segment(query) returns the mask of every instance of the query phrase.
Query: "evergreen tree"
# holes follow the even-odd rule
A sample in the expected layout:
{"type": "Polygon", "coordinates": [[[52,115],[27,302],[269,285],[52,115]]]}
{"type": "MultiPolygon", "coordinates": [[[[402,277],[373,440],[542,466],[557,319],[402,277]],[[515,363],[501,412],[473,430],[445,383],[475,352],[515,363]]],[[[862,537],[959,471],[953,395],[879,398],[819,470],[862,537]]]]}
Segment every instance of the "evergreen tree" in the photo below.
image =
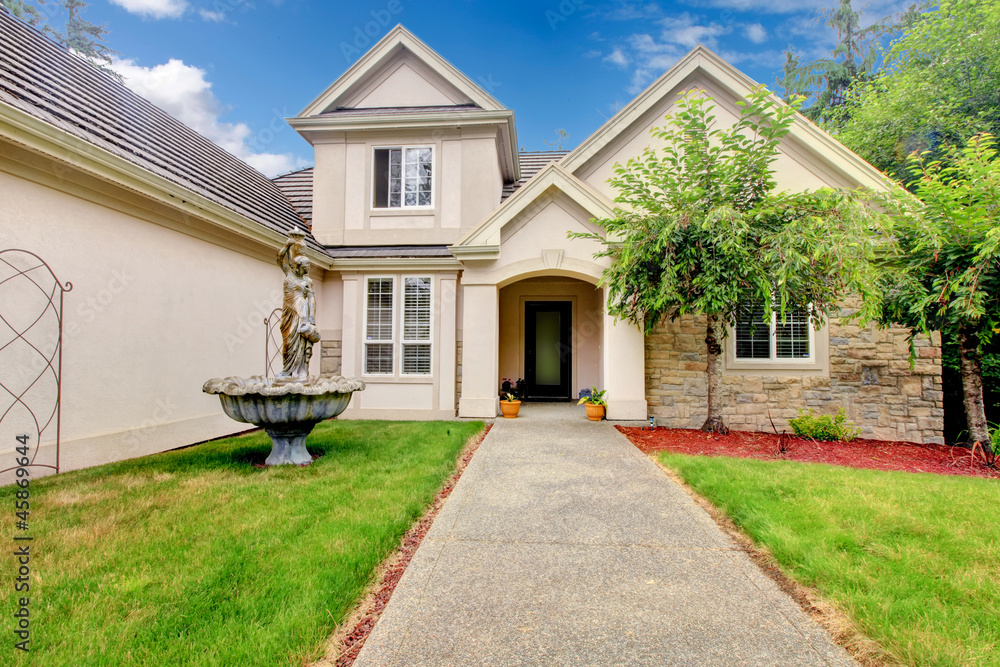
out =
{"type": "Polygon", "coordinates": [[[801,112],[815,122],[829,122],[840,117],[835,111],[844,104],[847,93],[856,83],[871,80],[876,72],[882,39],[908,25],[919,15],[918,5],[913,5],[905,12],[884,18],[866,27],[862,27],[862,13],[853,9],[851,0],[841,0],[839,7],[826,10],[826,25],[836,32],[838,41],[829,58],[824,58],[800,64],[797,56],[788,50],[783,75],[777,83],[785,92],[786,102],[797,96],[803,96],[812,101],[801,112]]]}
{"type": "Polygon", "coordinates": [[[0,6],[14,16],[47,34],[55,41],[89,62],[99,69],[120,81],[121,77],[110,67],[117,52],[110,49],[105,43],[106,29],[104,25],[95,25],[83,19],[82,14],[86,4],[80,0],[62,0],[48,4],[43,0],[35,0],[29,3],[22,0],[0,0],[0,6]],[[66,16],[62,32],[50,23],[57,16],[66,16]]]}

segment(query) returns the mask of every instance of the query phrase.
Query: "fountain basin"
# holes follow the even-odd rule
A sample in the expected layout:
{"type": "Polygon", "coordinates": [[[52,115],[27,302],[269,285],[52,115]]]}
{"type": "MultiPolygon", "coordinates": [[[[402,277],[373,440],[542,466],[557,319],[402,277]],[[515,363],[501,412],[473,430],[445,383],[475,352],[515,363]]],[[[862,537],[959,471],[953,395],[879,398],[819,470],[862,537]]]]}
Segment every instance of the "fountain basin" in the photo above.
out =
{"type": "Polygon", "coordinates": [[[305,446],[306,438],[318,422],[337,416],[347,408],[353,392],[364,390],[364,382],[355,378],[330,377],[286,378],[266,378],[259,375],[248,378],[232,377],[208,380],[202,388],[205,393],[219,395],[224,412],[234,420],[255,425],[264,429],[272,439],[272,451],[265,461],[267,465],[293,464],[302,465],[313,461],[305,446]]]}

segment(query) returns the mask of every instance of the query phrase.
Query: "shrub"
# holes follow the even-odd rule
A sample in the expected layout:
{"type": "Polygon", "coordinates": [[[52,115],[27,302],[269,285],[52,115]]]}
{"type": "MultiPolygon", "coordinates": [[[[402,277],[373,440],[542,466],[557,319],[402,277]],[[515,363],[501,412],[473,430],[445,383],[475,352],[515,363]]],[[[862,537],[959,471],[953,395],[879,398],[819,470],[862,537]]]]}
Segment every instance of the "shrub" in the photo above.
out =
{"type": "Polygon", "coordinates": [[[861,428],[857,426],[851,421],[847,420],[845,411],[842,407],[835,415],[814,415],[812,410],[800,410],[798,417],[789,421],[794,433],[798,436],[811,438],[820,441],[849,441],[855,439],[861,432],[861,428]]]}

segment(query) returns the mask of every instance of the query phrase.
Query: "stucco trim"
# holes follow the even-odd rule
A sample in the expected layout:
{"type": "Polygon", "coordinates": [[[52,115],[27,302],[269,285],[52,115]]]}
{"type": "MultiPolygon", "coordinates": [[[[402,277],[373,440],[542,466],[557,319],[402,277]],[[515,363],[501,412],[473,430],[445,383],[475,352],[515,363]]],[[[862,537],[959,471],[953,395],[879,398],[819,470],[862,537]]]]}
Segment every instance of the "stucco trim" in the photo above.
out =
{"type": "Polygon", "coordinates": [[[460,270],[464,266],[455,258],[440,257],[442,258],[349,258],[333,260],[333,269],[344,271],[390,271],[400,270],[404,271],[425,270],[437,272],[444,270],[460,270]]]}
{"type": "Polygon", "coordinates": [[[300,117],[311,116],[324,112],[352,89],[356,88],[369,74],[395,55],[401,49],[405,49],[422,61],[450,84],[466,95],[481,108],[488,110],[501,110],[505,108],[494,98],[400,24],[395,27],[321,94],[299,113],[300,117]]]}
{"type": "MultiPolygon", "coordinates": [[[[561,161],[561,165],[567,172],[576,174],[631,126],[638,121],[666,96],[676,91],[682,82],[696,71],[702,73],[739,99],[747,96],[757,83],[702,45],[698,45],[561,161]]],[[[881,191],[893,189],[897,186],[890,179],[801,114],[796,113],[788,135],[814,150],[833,167],[861,186],[881,191]]],[[[780,103],[785,104],[775,95],[771,96],[780,103]]]]}
{"type": "Polygon", "coordinates": [[[515,181],[520,178],[520,168],[517,156],[516,125],[513,111],[502,109],[435,112],[415,111],[411,113],[375,114],[358,117],[317,116],[286,118],[289,125],[312,144],[328,141],[341,142],[345,133],[366,133],[385,130],[406,130],[438,128],[495,127],[503,174],[507,180],[515,181]]]}
{"type": "Polygon", "coordinates": [[[519,217],[547,195],[550,189],[555,189],[561,192],[572,201],[596,218],[605,218],[614,216],[613,203],[605,197],[565,170],[560,163],[553,162],[548,165],[526,184],[505,201],[489,217],[449,249],[459,257],[467,248],[500,247],[501,230],[509,223],[519,217]]]}
{"type": "MultiPolygon", "coordinates": [[[[8,104],[0,102],[0,137],[59,163],[66,164],[85,173],[139,194],[179,212],[184,216],[203,220],[230,233],[276,248],[284,243],[285,237],[282,233],[243,216],[167,179],[163,178],[108,151],[67,133],[8,104]]],[[[332,258],[307,247],[304,252],[315,265],[328,269],[332,268],[332,258]]]]}

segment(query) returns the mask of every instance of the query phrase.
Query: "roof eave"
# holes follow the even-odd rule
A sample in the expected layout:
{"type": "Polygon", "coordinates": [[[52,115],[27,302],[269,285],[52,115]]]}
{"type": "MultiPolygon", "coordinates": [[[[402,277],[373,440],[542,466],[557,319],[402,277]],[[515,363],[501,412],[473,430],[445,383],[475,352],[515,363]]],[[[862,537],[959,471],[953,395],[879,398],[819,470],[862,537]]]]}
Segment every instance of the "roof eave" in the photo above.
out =
{"type": "MultiPolygon", "coordinates": [[[[121,157],[58,128],[4,102],[0,102],[0,137],[8,140],[55,161],[66,164],[98,178],[135,192],[188,216],[203,220],[215,226],[275,248],[280,247],[287,238],[282,232],[239,214],[185,187],[151,172],[121,157]]],[[[305,254],[319,267],[330,269],[332,260],[328,255],[308,247],[305,254]]]]}

